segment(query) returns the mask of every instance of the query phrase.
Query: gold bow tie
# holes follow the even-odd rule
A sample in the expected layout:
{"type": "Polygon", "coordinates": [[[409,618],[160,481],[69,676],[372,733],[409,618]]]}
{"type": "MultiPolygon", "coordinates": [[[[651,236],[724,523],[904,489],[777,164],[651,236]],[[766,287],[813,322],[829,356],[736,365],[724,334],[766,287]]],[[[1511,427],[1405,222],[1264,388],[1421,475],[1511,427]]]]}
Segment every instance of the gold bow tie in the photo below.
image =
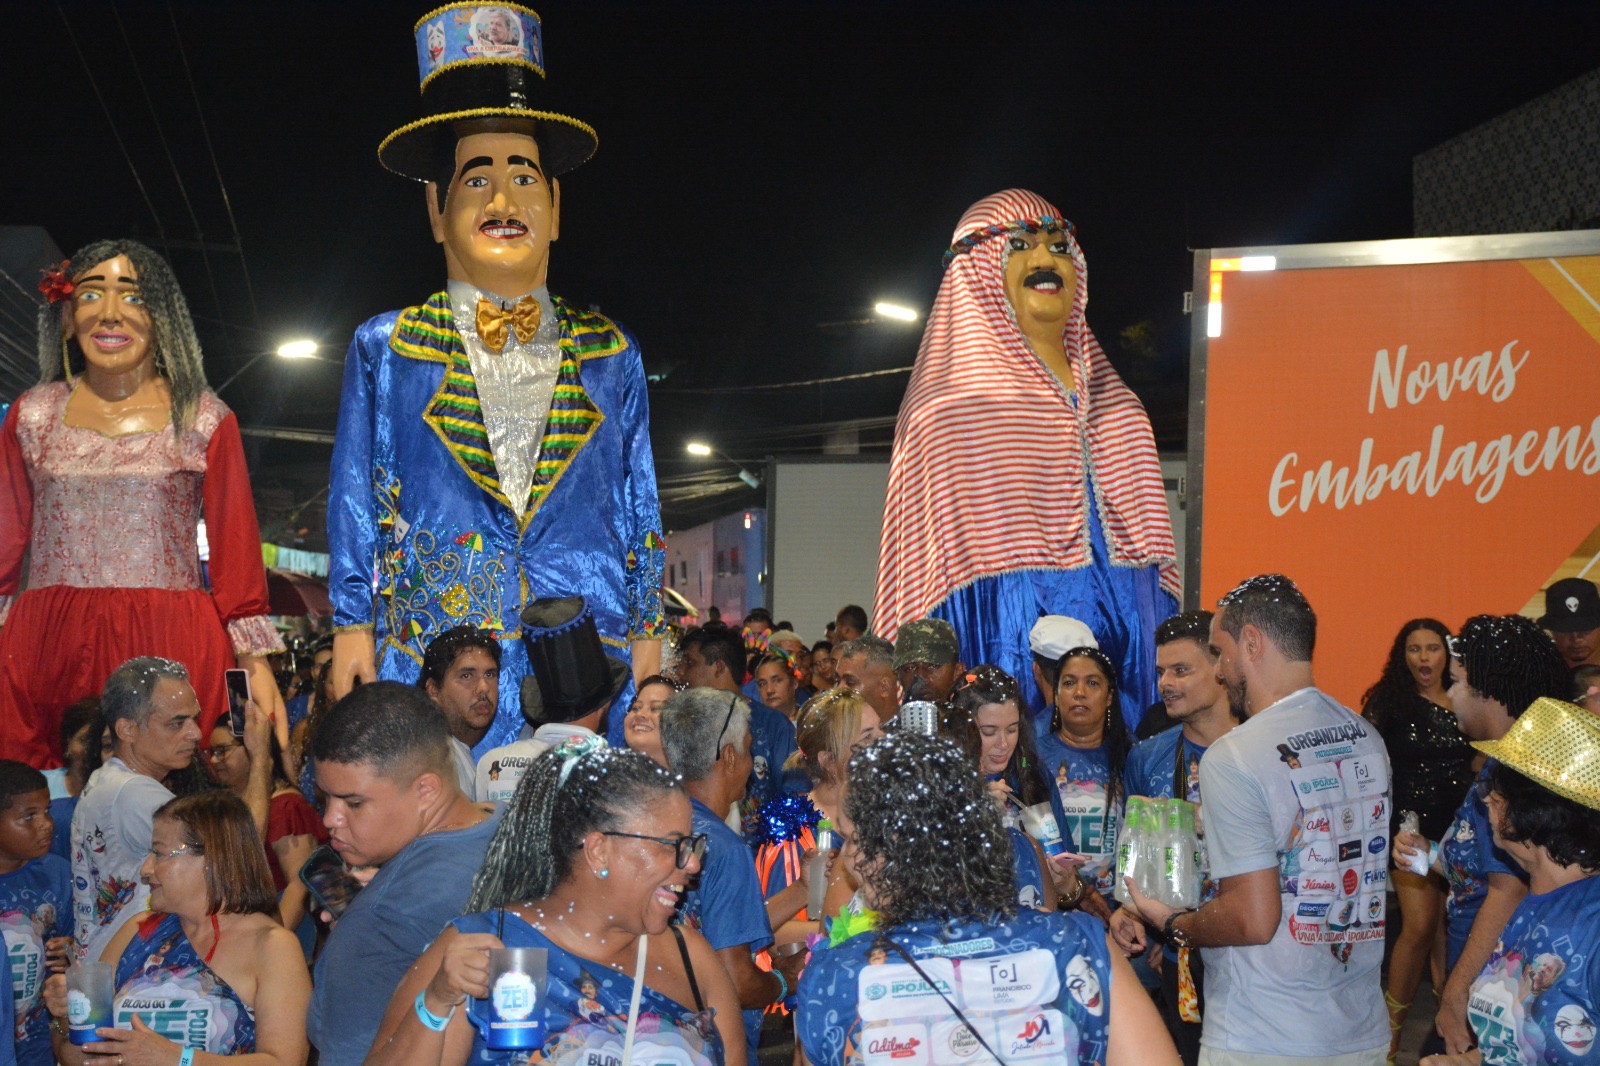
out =
{"type": "Polygon", "coordinates": [[[477,305],[476,314],[476,329],[481,339],[488,347],[497,352],[502,351],[508,339],[508,324],[515,332],[519,342],[525,344],[533,338],[541,323],[541,306],[533,296],[525,296],[510,309],[503,309],[494,302],[480,295],[477,305]]]}

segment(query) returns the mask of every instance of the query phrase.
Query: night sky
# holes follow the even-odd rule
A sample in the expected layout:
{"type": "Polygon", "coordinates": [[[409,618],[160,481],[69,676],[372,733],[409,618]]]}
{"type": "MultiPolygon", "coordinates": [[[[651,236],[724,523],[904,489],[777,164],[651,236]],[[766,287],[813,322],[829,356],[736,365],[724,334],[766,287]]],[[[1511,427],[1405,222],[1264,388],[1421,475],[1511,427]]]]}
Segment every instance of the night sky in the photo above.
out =
{"type": "MultiPolygon", "coordinates": [[[[906,375],[760,391],[730,390],[910,365],[919,328],[855,324],[883,297],[926,309],[938,284],[940,255],[967,204],[1009,185],[1037,190],[1075,222],[1089,265],[1089,323],[1147,405],[1164,449],[1183,446],[1188,330],[1181,299],[1190,282],[1190,248],[1409,237],[1412,156],[1594,68],[1600,4],[1262,4],[540,3],[552,105],[593,124],[601,136],[597,156],[562,180],[562,236],[552,251],[552,291],[612,315],[638,335],[652,376],[652,424],[660,474],[669,487],[704,469],[732,483],[733,468],[686,458],[684,441],[704,437],[742,461],[817,450],[820,425],[870,418],[863,441],[885,443],[906,375]]],[[[374,150],[385,134],[420,115],[410,26],[428,8],[394,3],[97,3],[13,5],[3,74],[7,120],[0,223],[44,226],[66,253],[97,237],[131,235],[168,250],[198,318],[214,386],[281,340],[311,335],[337,360],[358,322],[442,288],[444,260],[428,234],[420,188],[381,169],[374,150]]],[[[245,425],[333,429],[339,368],[265,357],[221,392],[245,425]]],[[[327,446],[254,439],[249,444],[266,536],[286,540],[285,512],[326,486],[327,446]]],[[[759,500],[730,492],[668,505],[669,529],[759,500]]],[[[320,505],[311,503],[296,521],[321,548],[320,505]]]]}

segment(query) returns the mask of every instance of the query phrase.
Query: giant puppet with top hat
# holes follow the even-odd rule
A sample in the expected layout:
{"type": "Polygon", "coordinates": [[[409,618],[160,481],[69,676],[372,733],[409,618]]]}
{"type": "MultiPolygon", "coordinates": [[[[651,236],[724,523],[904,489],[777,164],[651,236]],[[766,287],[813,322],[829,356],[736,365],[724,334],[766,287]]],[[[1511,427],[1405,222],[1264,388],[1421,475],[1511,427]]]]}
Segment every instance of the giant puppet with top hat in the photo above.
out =
{"type": "Polygon", "coordinates": [[[455,3],[422,17],[413,31],[422,77],[423,117],[388,136],[378,149],[385,168],[427,185],[426,213],[446,261],[446,286],[417,305],[374,317],[358,328],[347,358],[332,468],[328,526],[336,629],[333,668],[336,692],[373,677],[413,681],[432,635],[466,623],[497,632],[502,648],[499,713],[480,750],[507,743],[522,725],[518,696],[531,667],[521,636],[520,610],[537,597],[581,589],[602,639],[619,653],[631,652],[635,675],[654,672],[664,625],[660,589],[664,557],[641,357],[633,338],[606,317],[569,306],[546,289],[549,248],[559,231],[560,176],[587,161],[597,146],[593,128],[553,108],[546,88],[540,19],[521,6],[455,3]]]}

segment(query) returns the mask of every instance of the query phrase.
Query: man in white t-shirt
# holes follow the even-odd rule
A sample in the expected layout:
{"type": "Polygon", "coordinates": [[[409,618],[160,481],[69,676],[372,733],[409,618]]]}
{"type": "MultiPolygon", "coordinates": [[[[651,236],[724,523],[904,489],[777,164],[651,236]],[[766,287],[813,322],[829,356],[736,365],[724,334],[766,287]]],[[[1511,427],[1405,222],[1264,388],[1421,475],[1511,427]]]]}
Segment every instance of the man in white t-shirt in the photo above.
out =
{"type": "Polygon", "coordinates": [[[147,909],[149,890],[138,874],[151,846],[153,814],[175,796],[161,783],[168,773],[188,767],[200,743],[199,703],[184,665],[163,658],[139,657],[120,665],[109,677],[101,697],[102,714],[113,733],[113,756],[89,777],[73,815],[71,837],[75,938],[80,960],[97,961],[123,923],[147,909]]]}
{"type": "Polygon", "coordinates": [[[478,760],[476,772],[476,799],[504,804],[536,757],[568,738],[595,734],[605,714],[629,677],[630,666],[607,655],[586,601],[580,596],[535,599],[522,613],[523,636],[528,651],[531,675],[522,680],[521,707],[528,723],[516,742],[489,750],[478,760]]]}
{"type": "Polygon", "coordinates": [[[1176,945],[1202,947],[1207,977],[1200,1066],[1307,1066],[1384,1066],[1390,1041],[1379,976],[1384,944],[1390,794],[1388,753],[1372,727],[1314,687],[1311,660],[1317,619],[1294,582],[1280,575],[1262,575],[1245,581],[1221,599],[1209,640],[1231,703],[1249,718],[1210,746],[1200,765],[1208,850],[1218,894],[1197,911],[1173,910],[1133,890],[1134,904],[1145,921],[1176,945]]]}

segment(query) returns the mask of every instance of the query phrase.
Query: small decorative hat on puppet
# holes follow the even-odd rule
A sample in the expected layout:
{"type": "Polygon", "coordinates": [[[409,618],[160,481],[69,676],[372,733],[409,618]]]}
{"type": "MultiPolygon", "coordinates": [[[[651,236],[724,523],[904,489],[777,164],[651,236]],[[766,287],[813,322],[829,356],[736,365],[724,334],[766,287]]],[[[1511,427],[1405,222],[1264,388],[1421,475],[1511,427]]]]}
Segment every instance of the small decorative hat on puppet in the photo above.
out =
{"type": "Polygon", "coordinates": [[[1533,702],[1499,740],[1471,742],[1473,747],[1517,771],[1548,790],[1591,808],[1600,810],[1600,717],[1572,704],[1542,696],[1533,702]]]}
{"type": "Polygon", "coordinates": [[[378,147],[379,160],[389,171],[420,181],[435,181],[449,165],[458,136],[451,127],[457,122],[475,119],[526,119],[540,148],[541,164],[547,177],[555,177],[584,163],[595,151],[598,136],[588,124],[550,108],[539,15],[516,4],[452,3],[430,12],[416,23],[414,33],[421,78],[423,117],[390,134],[378,147]]]}
{"type": "Polygon", "coordinates": [[[533,724],[572,722],[582,718],[615,699],[627,680],[629,665],[606,654],[588,604],[582,596],[535,599],[522,611],[523,637],[528,653],[532,675],[522,679],[521,695],[523,716],[533,724]]]}

